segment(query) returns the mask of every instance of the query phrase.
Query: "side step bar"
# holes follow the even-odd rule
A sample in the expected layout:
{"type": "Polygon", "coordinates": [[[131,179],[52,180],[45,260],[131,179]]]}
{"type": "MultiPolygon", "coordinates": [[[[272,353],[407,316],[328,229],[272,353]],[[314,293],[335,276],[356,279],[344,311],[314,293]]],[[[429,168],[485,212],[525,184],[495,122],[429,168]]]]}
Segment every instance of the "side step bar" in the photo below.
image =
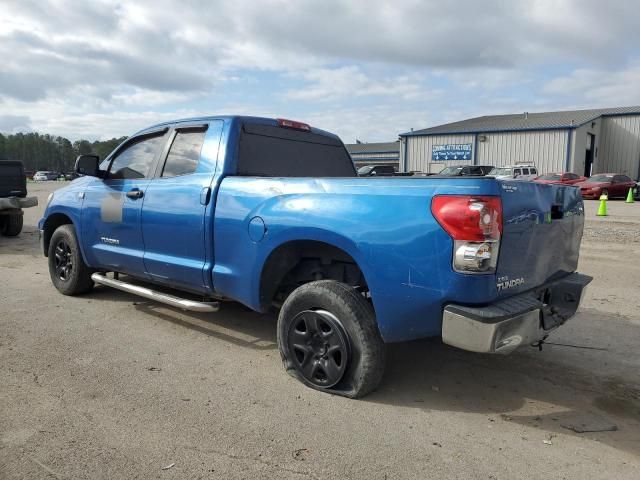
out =
{"type": "Polygon", "coordinates": [[[93,273],[91,278],[95,283],[107,286],[162,303],[185,310],[199,312],[217,312],[219,309],[219,302],[202,302],[186,299],[163,293],[147,288],[107,277],[106,275],[98,273],[93,273]]]}

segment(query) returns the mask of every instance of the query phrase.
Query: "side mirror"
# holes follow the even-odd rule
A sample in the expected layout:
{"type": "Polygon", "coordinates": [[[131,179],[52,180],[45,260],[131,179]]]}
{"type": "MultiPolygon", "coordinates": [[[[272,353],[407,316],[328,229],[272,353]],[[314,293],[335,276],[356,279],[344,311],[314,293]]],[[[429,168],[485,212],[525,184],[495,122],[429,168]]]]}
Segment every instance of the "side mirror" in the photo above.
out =
{"type": "Polygon", "coordinates": [[[75,172],[81,175],[91,176],[95,177],[99,177],[99,156],[95,155],[79,155],[76,160],[75,167],[75,172]]]}

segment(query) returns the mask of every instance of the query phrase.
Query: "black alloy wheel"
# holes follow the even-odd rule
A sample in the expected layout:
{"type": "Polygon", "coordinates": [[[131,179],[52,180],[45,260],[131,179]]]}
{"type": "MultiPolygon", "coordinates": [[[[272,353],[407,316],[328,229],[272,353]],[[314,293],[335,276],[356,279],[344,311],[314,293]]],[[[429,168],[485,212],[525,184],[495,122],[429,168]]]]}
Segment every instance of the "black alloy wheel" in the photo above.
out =
{"type": "Polygon", "coordinates": [[[55,257],[54,259],[55,263],[55,272],[59,279],[66,282],[70,279],[73,269],[73,257],[71,247],[63,237],[56,244],[54,253],[55,257]]]}
{"type": "Polygon", "coordinates": [[[305,310],[296,315],[290,324],[287,336],[289,351],[293,353],[293,364],[296,370],[309,382],[319,387],[329,388],[337,384],[342,378],[349,362],[350,348],[347,336],[342,325],[336,316],[325,310],[305,310]]]}

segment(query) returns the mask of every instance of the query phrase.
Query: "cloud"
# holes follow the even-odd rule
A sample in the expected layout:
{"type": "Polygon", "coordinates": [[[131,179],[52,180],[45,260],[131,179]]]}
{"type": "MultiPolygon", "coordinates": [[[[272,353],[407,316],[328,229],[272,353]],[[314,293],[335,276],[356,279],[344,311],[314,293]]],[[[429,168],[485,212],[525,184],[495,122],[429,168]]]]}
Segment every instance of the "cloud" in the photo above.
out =
{"type": "Polygon", "coordinates": [[[423,80],[420,76],[402,75],[391,76],[387,73],[383,73],[384,76],[374,76],[367,74],[358,66],[347,66],[336,68],[322,68],[307,70],[299,76],[306,84],[287,91],[285,95],[290,100],[315,100],[324,101],[354,97],[377,97],[381,96],[396,97],[406,100],[425,99],[432,95],[437,95],[437,91],[428,91],[423,84],[423,80]]]}
{"type": "Polygon", "coordinates": [[[325,121],[345,137],[356,135],[385,140],[412,126],[418,128],[480,114],[578,105],[637,103],[640,20],[635,3],[624,0],[537,0],[519,2],[463,0],[452,2],[408,0],[382,1],[366,0],[309,2],[236,0],[232,2],[195,0],[178,4],[169,0],[122,2],[115,0],[78,1],[6,0],[0,10],[0,54],[4,61],[0,74],[0,111],[5,115],[31,119],[24,126],[70,136],[91,135],[98,137],[128,134],[144,122],[196,113],[235,113],[226,109],[242,104],[248,113],[285,112],[296,118],[325,121]]]}
{"type": "Polygon", "coordinates": [[[574,102],[586,102],[592,106],[607,107],[621,105],[640,105],[640,64],[631,64],[620,70],[612,72],[606,70],[579,68],[565,76],[560,76],[549,81],[543,88],[543,92],[554,97],[574,102]]]}
{"type": "Polygon", "coordinates": [[[22,131],[31,131],[31,120],[28,116],[20,115],[0,115],[0,132],[5,133],[14,133],[22,131]]]}

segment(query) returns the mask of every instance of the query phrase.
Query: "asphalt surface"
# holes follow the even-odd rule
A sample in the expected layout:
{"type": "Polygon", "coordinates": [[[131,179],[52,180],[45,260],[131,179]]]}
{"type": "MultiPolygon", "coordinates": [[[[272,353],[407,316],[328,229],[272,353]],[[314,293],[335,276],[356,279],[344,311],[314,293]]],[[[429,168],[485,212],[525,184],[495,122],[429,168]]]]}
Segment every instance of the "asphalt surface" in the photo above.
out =
{"type": "Polygon", "coordinates": [[[276,346],[275,317],[258,315],[236,304],[224,304],[217,314],[186,313],[102,287],[83,297],[63,297],[52,287],[35,226],[49,192],[63,184],[30,184],[30,193],[39,195],[40,206],[26,211],[24,232],[19,238],[0,238],[0,478],[181,478],[339,478],[394,479],[398,478],[573,479],[596,478],[638,479],[640,463],[640,205],[609,201],[609,218],[595,218],[597,202],[587,201],[587,220],[579,270],[595,277],[579,313],[548,341],[582,347],[546,345],[542,352],[526,347],[509,356],[486,356],[459,351],[432,340],[390,345],[386,376],[379,390],[359,402],[312,391],[284,373],[276,346]],[[610,430],[580,433],[574,430],[610,430]]]}

